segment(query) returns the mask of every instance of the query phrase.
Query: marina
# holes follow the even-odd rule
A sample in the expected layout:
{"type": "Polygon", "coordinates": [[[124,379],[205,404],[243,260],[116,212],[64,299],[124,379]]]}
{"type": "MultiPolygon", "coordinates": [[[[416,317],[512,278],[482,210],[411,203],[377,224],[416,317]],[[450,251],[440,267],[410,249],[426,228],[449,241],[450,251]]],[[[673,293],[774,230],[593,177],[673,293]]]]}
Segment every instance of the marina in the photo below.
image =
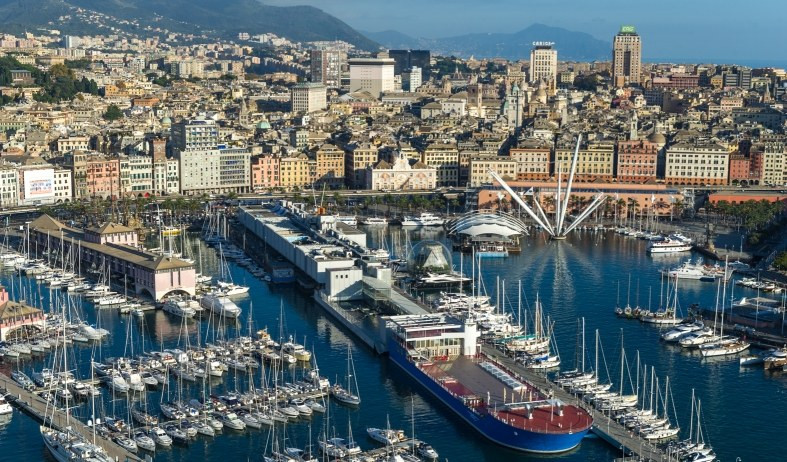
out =
{"type": "MultiPolygon", "coordinates": [[[[469,355],[476,359],[465,359],[459,358],[455,359],[445,358],[443,354],[434,354],[432,358],[425,359],[432,362],[432,366],[425,366],[420,369],[425,376],[431,377],[433,381],[445,381],[447,377],[452,377],[462,384],[462,388],[451,388],[460,395],[469,394],[477,396],[483,401],[489,403],[475,412],[487,413],[505,421],[510,425],[522,425],[523,432],[527,427],[529,413],[534,413],[535,417],[531,424],[537,423],[539,412],[561,412],[567,420],[554,422],[554,417],[546,420],[556,425],[555,430],[568,427],[568,434],[577,438],[575,443],[570,443],[565,447],[569,449],[578,445],[579,449],[574,449],[584,457],[590,454],[607,454],[609,459],[604,456],[598,460],[608,460],[616,456],[613,454],[638,455],[645,460],[676,460],[668,454],[672,449],[668,446],[657,441],[653,441],[630,431],[616,419],[611,416],[608,411],[603,411],[591,406],[578,395],[563,389],[555,380],[550,369],[558,365],[565,369],[569,368],[572,363],[565,355],[560,361],[560,356],[557,352],[557,343],[563,343],[563,352],[571,350],[564,345],[575,335],[566,332],[574,323],[568,314],[555,311],[555,306],[550,306],[550,302],[545,302],[544,312],[549,314],[550,320],[546,321],[535,322],[533,316],[533,302],[527,302],[527,290],[525,293],[525,301],[519,300],[517,303],[517,298],[522,298],[522,289],[511,291],[511,287],[516,287],[516,285],[509,285],[509,290],[505,289],[505,282],[494,282],[494,276],[491,280],[489,275],[495,275],[503,263],[496,263],[494,259],[481,258],[485,261],[480,264],[478,274],[467,279],[473,283],[471,295],[476,298],[475,292],[482,290],[490,296],[483,296],[479,294],[475,305],[478,312],[475,316],[483,315],[485,318],[479,318],[480,325],[485,326],[483,331],[484,341],[480,351],[483,356],[469,355]],[[517,351],[511,347],[521,343],[513,343],[487,344],[488,339],[485,337],[493,334],[498,335],[509,330],[518,334],[522,345],[533,345],[522,347],[526,353],[522,354],[518,353],[508,357],[501,349],[504,344],[509,353],[517,351]],[[549,338],[553,336],[557,340],[548,362],[543,363],[544,367],[537,366],[538,361],[545,361],[533,353],[550,344],[549,338]],[[536,329],[537,334],[541,330],[546,332],[547,342],[527,340],[527,329],[536,329]],[[526,311],[530,310],[530,321],[523,317],[521,312],[523,305],[526,311]],[[583,427],[592,434],[596,435],[599,439],[584,437],[583,427]],[[497,318],[490,315],[498,312],[504,313],[508,312],[507,316],[497,318]],[[518,303],[520,306],[518,314],[515,307],[518,303]],[[478,289],[479,283],[483,289],[478,289]],[[574,408],[578,411],[568,411],[574,408]],[[486,391],[489,396],[484,396],[486,391]]],[[[356,352],[353,356],[355,360],[364,362],[366,371],[374,363],[378,367],[385,367],[386,359],[381,364],[374,356],[379,353],[391,354],[391,344],[385,332],[385,327],[388,322],[385,317],[378,316],[377,313],[393,316],[392,320],[398,316],[413,317],[434,316],[430,314],[440,309],[451,314],[448,316],[465,316],[469,314],[456,310],[457,303],[463,303],[461,297],[452,296],[451,301],[438,303],[434,293],[427,290],[407,286],[407,279],[396,278],[394,274],[388,273],[389,267],[375,255],[374,246],[381,247],[388,247],[385,243],[377,240],[377,233],[372,233],[364,237],[359,236],[355,237],[349,225],[344,222],[337,227],[340,233],[337,238],[329,228],[322,231],[313,232],[308,230],[311,226],[302,227],[298,225],[288,229],[278,218],[277,231],[289,233],[289,237],[296,237],[291,242],[295,243],[293,247],[302,247],[301,251],[306,258],[299,260],[298,253],[290,254],[291,258],[287,258],[287,248],[281,247],[285,252],[269,253],[270,258],[276,258],[276,254],[286,257],[279,264],[288,264],[295,269],[295,275],[303,279],[307,286],[313,287],[313,289],[303,289],[304,284],[298,283],[300,293],[279,292],[279,297],[286,302],[281,308],[286,309],[288,318],[292,319],[292,304],[294,300],[300,307],[295,309],[297,324],[301,324],[303,319],[309,319],[308,323],[314,326],[322,323],[327,327],[325,320],[334,325],[330,329],[333,337],[338,335],[344,338],[342,344],[355,343],[355,340],[359,340],[359,345],[363,345],[360,356],[356,352]],[[359,268],[352,264],[345,266],[347,261],[354,262],[357,258],[362,262],[359,268]],[[322,273],[331,276],[345,276],[337,279],[348,279],[340,282],[324,275],[322,273]],[[353,258],[347,258],[352,253],[353,258]],[[320,265],[325,265],[321,271],[320,265]],[[317,312],[311,311],[316,308],[317,312]]],[[[309,371],[301,366],[284,366],[287,362],[286,355],[290,354],[303,356],[303,353],[297,353],[298,350],[288,346],[285,351],[284,345],[288,344],[287,340],[288,336],[283,334],[273,335],[277,343],[281,345],[281,349],[266,347],[262,344],[255,346],[260,339],[271,338],[264,336],[270,334],[260,334],[259,327],[251,327],[252,322],[259,326],[260,315],[264,318],[282,320],[282,313],[278,313],[278,308],[271,308],[262,311],[268,315],[260,314],[256,298],[252,306],[252,297],[247,297],[242,294],[237,294],[232,299],[240,311],[237,316],[219,315],[221,308],[217,312],[205,307],[191,319],[186,319],[165,310],[158,310],[146,312],[142,310],[141,316],[136,316],[134,310],[125,315],[119,310],[111,310],[101,309],[97,306],[88,309],[85,314],[91,313],[101,319],[100,325],[108,327],[112,334],[104,340],[104,348],[116,342],[115,335],[123,344],[123,338],[127,337],[129,333],[117,332],[113,326],[120,319],[125,319],[142,327],[148,322],[153,321],[158,324],[166,320],[169,325],[167,328],[170,333],[168,342],[177,341],[173,348],[172,344],[162,350],[173,352],[177,358],[176,350],[180,347],[187,354],[190,362],[177,367],[163,368],[164,375],[169,376],[168,385],[158,389],[144,391],[141,396],[138,392],[127,392],[130,400],[139,403],[146,403],[155,409],[155,403],[160,401],[159,407],[163,413],[168,407],[170,402],[174,402],[171,397],[163,399],[164,394],[170,396],[173,392],[178,396],[181,388],[185,391],[191,390],[183,396],[185,401],[197,399],[204,390],[200,393],[201,383],[209,384],[209,388],[214,391],[208,394],[217,397],[215,403],[220,403],[228,406],[230,410],[234,411],[236,416],[240,416],[240,422],[247,421],[244,425],[250,426],[255,425],[255,420],[260,423],[260,418],[254,417],[255,413],[259,413],[258,417],[263,418],[265,414],[264,409],[267,405],[265,400],[271,398],[263,398],[259,402],[255,399],[239,405],[237,403],[230,407],[221,396],[228,397],[237,390],[238,396],[249,396],[250,390],[262,390],[271,385],[270,379],[264,379],[265,372],[268,366],[260,367],[267,364],[273,371],[278,367],[286,376],[285,381],[292,383],[309,371]],[[194,351],[201,351],[205,352],[212,351],[219,363],[225,364],[226,370],[222,373],[216,372],[222,379],[210,378],[211,361],[201,362],[200,356],[194,357],[194,351]],[[244,347],[243,353],[236,357],[231,353],[225,356],[216,357],[216,350],[202,346],[206,340],[210,339],[212,344],[231,352],[235,348],[240,348],[240,344],[237,339],[241,339],[249,336],[252,342],[249,347],[244,347]],[[224,329],[224,337],[229,332],[235,332],[229,337],[215,338],[214,328],[224,329]],[[184,339],[183,334],[188,332],[190,347],[183,343],[184,339]],[[253,315],[254,321],[246,318],[253,315]],[[200,378],[201,373],[205,375],[205,379],[200,378]],[[279,359],[274,359],[277,354],[279,359]],[[185,366],[193,363],[193,366],[185,366]],[[259,411],[257,405],[261,406],[259,411]]],[[[229,251],[225,253],[225,244],[218,244],[214,245],[215,252],[211,253],[208,247],[204,247],[199,243],[200,251],[196,252],[191,248],[193,254],[199,253],[206,263],[211,262],[206,266],[216,268],[217,279],[226,280],[230,276],[236,281],[235,285],[248,287],[248,292],[252,294],[259,293],[261,289],[270,295],[275,294],[278,287],[292,287],[287,285],[282,285],[273,281],[268,282],[264,277],[267,272],[258,272],[257,275],[251,273],[253,268],[265,266],[264,258],[265,252],[258,248],[259,242],[255,242],[252,236],[243,237],[242,233],[235,233],[232,239],[235,244],[234,248],[240,248],[249,247],[247,252],[231,250],[230,243],[226,244],[229,251]],[[226,254],[232,255],[231,259],[225,258],[226,254]],[[246,271],[247,267],[252,269],[246,271]]],[[[355,373],[351,375],[345,372],[351,370],[343,362],[342,357],[347,357],[347,350],[345,345],[344,352],[337,350],[326,356],[315,350],[320,360],[321,370],[324,374],[326,369],[332,371],[325,375],[332,377],[331,382],[343,384],[344,388],[348,387],[347,377],[357,378],[358,384],[353,386],[360,391],[360,396],[364,397],[363,402],[355,409],[345,406],[337,405],[339,400],[330,399],[323,394],[290,394],[285,398],[277,402],[276,407],[289,407],[291,402],[300,402],[317,399],[326,399],[325,407],[335,407],[334,412],[341,414],[348,411],[351,420],[356,421],[352,426],[359,429],[364,428],[364,424],[357,421],[358,419],[363,419],[368,405],[373,407],[380,405],[373,401],[370,403],[368,395],[364,390],[371,378],[364,373],[355,373]]],[[[433,419],[452,421],[452,412],[445,408],[445,401],[440,398],[433,404],[429,404],[435,395],[428,392],[426,398],[418,398],[419,406],[429,410],[429,417],[417,419],[418,433],[426,441],[437,449],[441,457],[451,457],[451,448],[441,448],[439,431],[429,422],[433,419]]],[[[297,437],[302,447],[306,447],[307,436],[314,436],[315,442],[325,430],[313,429],[314,426],[324,428],[323,416],[316,414],[305,420],[301,419],[287,426],[287,432],[291,437],[297,437]]],[[[633,244],[642,245],[639,240],[631,241],[616,237],[612,234],[600,233],[596,231],[584,231],[576,237],[570,237],[568,241],[573,242],[572,247],[577,245],[582,246],[589,250],[588,243],[599,245],[609,245],[608,240],[614,241],[615,245],[624,248],[633,244]]],[[[711,290],[706,292],[706,298],[697,297],[703,289],[691,286],[685,288],[680,288],[680,299],[686,297],[684,290],[696,298],[697,302],[707,307],[713,295],[711,285],[715,288],[716,284],[707,284],[711,290]]],[[[394,448],[387,448],[373,449],[364,453],[368,457],[372,458],[385,456],[391,450],[403,451],[407,456],[407,449],[414,447],[405,440],[401,442],[394,448]]],[[[449,253],[447,258],[460,265],[454,267],[454,271],[466,274],[476,273],[476,269],[472,268],[472,259],[467,258],[463,265],[460,258],[449,253]]],[[[102,386],[105,382],[101,380],[87,380],[85,385],[96,385],[100,387],[103,396],[101,400],[114,396],[118,393],[119,388],[115,388],[102,386]]],[[[172,451],[171,454],[181,454],[185,457],[193,448],[195,444],[199,445],[198,441],[204,441],[199,439],[195,440],[188,439],[188,447],[176,445],[166,451],[172,451]]],[[[165,412],[163,417],[159,417],[159,427],[164,428],[166,433],[169,431],[176,438],[178,432],[165,430],[174,424],[178,424],[179,420],[171,421],[165,412]]],[[[473,433],[472,427],[461,423],[461,418],[459,423],[450,423],[451,431],[462,433],[468,432],[473,433]]],[[[233,434],[226,434],[227,429],[222,436],[217,435],[210,443],[204,442],[212,446],[221,447],[225,438],[233,439],[233,434]]],[[[400,417],[410,415],[413,411],[402,408],[398,422],[395,427],[407,427],[407,417],[400,417]]],[[[415,385],[410,392],[417,394],[427,392],[422,385],[415,383],[411,380],[404,380],[415,385]]],[[[143,336],[147,335],[164,339],[155,329],[148,329],[146,335],[144,331],[133,334],[143,336]]],[[[115,396],[101,405],[105,410],[109,404],[113,409],[120,404],[115,396]]],[[[484,451],[508,451],[500,446],[512,446],[508,444],[502,444],[498,442],[484,451]]],[[[523,245],[534,250],[540,248],[536,240],[524,240],[523,245]]],[[[29,358],[21,357],[24,364],[33,364],[41,360],[36,360],[34,355],[29,358]]],[[[265,322],[268,328],[265,332],[276,332],[278,321],[272,327],[269,322],[265,322]]],[[[662,332],[658,329],[647,328],[643,333],[651,332],[658,337],[662,332]]],[[[396,368],[406,365],[409,361],[402,361],[394,360],[391,364],[396,364],[396,368]]],[[[150,428],[141,423],[136,429],[143,432],[148,432],[150,428]]],[[[460,290],[464,284],[459,283],[452,286],[450,290],[460,290]]],[[[162,369],[148,371],[154,376],[162,374],[162,369]]],[[[200,426],[201,418],[197,417],[190,425],[200,426]]],[[[88,352],[77,347],[75,354],[83,354],[88,352]]],[[[111,443],[117,445],[126,442],[123,438],[115,437],[120,443],[111,443]]],[[[138,420],[147,420],[145,416],[135,411],[135,415],[140,414],[138,420]]],[[[536,452],[555,452],[550,449],[544,450],[536,449],[536,452]]],[[[432,255],[423,257],[425,261],[432,261],[432,255]]],[[[150,351],[162,351],[161,347],[153,347],[150,351]]],[[[139,435],[139,440],[145,445],[144,435],[139,435]]],[[[307,338],[305,351],[311,351],[307,338]]],[[[379,416],[377,422],[369,423],[365,425],[374,424],[380,427],[379,416]]],[[[714,451],[718,454],[721,450],[714,444],[714,451]]],[[[127,421],[132,420],[129,406],[127,421]]],[[[288,322],[285,332],[292,332],[288,322]]],[[[420,233],[420,228],[408,232],[415,233],[420,233]]],[[[347,420],[342,417],[338,418],[334,417],[335,421],[347,420]]],[[[85,370],[77,375],[85,378],[85,370]]],[[[680,384],[681,378],[677,376],[674,380],[680,384]]],[[[540,319],[545,314],[537,314],[536,318],[540,319]]],[[[770,360],[768,364],[776,364],[776,360],[770,360]]],[[[92,316],[86,316],[87,321],[91,322],[92,316]]],[[[739,290],[757,290],[744,287],[739,290]]],[[[685,399],[685,387],[682,392],[682,398],[685,399]]],[[[233,420],[229,419],[226,424],[232,425],[233,420]]],[[[715,363],[717,367],[722,367],[723,363],[715,363]]],[[[676,396],[676,400],[681,400],[680,393],[676,396]]],[[[658,271],[655,271],[653,276],[658,278],[658,271]]],[[[37,281],[28,277],[27,281],[32,282],[37,281]]],[[[171,416],[178,416],[170,409],[171,416]]],[[[567,457],[571,458],[575,452],[571,452],[567,457]]],[[[659,362],[658,357],[649,359],[659,362]]],[[[676,386],[672,386],[671,393],[678,393],[673,391],[676,386]]],[[[393,229],[397,229],[396,225],[389,225],[393,229]]],[[[533,281],[538,281],[538,273],[533,281]]],[[[536,307],[540,306],[540,302],[536,301],[536,307]]],[[[535,309],[535,313],[539,313],[541,309],[535,309]]],[[[315,328],[305,327],[307,331],[315,328]]],[[[144,376],[147,372],[139,370],[144,376]]],[[[414,380],[413,374],[407,374],[414,380]]],[[[77,414],[83,414],[84,411],[78,411],[77,414]]],[[[494,442],[496,438],[487,438],[494,442]]],[[[767,307],[767,303],[762,301],[763,305],[767,307]]],[[[755,299],[755,307],[759,304],[755,299]]],[[[517,255],[509,258],[519,258],[517,255]]],[[[321,342],[325,340],[319,340],[319,334],[317,341],[321,342]]],[[[265,242],[272,242],[269,238],[265,242]]],[[[643,348],[640,344],[636,348],[643,348]]],[[[661,369],[658,365],[654,369],[661,369]]],[[[422,382],[422,378],[415,381],[422,382]]],[[[133,431],[130,436],[135,437],[133,431]]],[[[721,442],[722,449],[725,443],[721,442]]],[[[391,379],[386,379],[389,384],[391,379]]],[[[114,415],[119,415],[115,410],[114,415]]],[[[661,432],[666,435],[671,433],[661,432]]],[[[472,445],[482,444],[477,442],[472,445]]],[[[264,444],[269,448],[269,443],[264,444]]],[[[646,255],[643,251],[640,255],[646,255]]],[[[646,261],[645,264],[653,264],[646,261]]],[[[393,381],[398,383],[397,378],[393,381]]],[[[688,412],[684,410],[679,413],[688,412]]],[[[562,448],[557,451],[566,450],[562,448]]],[[[737,364],[737,357],[734,362],[737,364]]],[[[430,236],[435,235],[430,232],[430,236]]],[[[402,387],[400,383],[397,387],[402,387]]],[[[205,433],[209,433],[206,428],[205,433]]],[[[88,303],[86,299],[84,303],[88,303]]],[[[778,304],[778,300],[774,303],[778,304]]],[[[706,365],[702,367],[710,367],[706,365]]],[[[372,385],[376,387],[380,385],[372,385]]]]}

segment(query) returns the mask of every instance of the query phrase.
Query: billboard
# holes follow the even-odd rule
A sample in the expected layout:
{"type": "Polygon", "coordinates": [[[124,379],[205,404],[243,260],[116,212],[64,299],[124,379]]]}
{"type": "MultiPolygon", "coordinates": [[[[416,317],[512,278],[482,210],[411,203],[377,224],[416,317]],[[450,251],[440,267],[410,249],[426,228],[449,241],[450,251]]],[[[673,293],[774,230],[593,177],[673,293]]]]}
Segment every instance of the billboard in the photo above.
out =
{"type": "Polygon", "coordinates": [[[54,197],[54,169],[36,169],[34,170],[26,170],[24,173],[24,197],[26,201],[37,201],[49,199],[54,197]]]}

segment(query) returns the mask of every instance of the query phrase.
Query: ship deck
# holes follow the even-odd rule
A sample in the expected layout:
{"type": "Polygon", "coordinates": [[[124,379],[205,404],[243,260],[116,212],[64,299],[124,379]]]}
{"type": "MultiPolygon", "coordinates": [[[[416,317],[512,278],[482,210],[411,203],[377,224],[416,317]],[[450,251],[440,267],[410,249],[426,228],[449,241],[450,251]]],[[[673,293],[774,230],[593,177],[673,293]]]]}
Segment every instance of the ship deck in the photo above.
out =
{"type": "Polygon", "coordinates": [[[477,396],[480,400],[474,408],[479,414],[490,414],[514,427],[537,432],[560,433],[587,429],[592,423],[592,417],[584,410],[575,406],[564,404],[561,416],[555,406],[548,405],[550,397],[546,395],[524,380],[518,381],[524,386],[517,391],[482,368],[479,364],[487,360],[462,357],[448,362],[436,362],[429,365],[422,366],[422,370],[454,394],[461,397],[477,396]],[[529,418],[526,403],[530,403],[531,418],[529,418]]]}

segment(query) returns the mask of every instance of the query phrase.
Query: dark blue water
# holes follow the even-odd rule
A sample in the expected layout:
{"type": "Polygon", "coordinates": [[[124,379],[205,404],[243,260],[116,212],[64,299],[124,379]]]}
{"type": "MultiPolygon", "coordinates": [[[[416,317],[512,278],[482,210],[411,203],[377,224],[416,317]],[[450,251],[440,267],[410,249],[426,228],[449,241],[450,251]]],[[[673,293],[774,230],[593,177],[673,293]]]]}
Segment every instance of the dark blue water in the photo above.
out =
{"type": "MultiPolygon", "coordinates": [[[[586,317],[587,366],[594,362],[594,330],[598,328],[604,349],[599,369],[618,380],[621,331],[629,359],[639,350],[643,362],[654,366],[662,380],[669,376],[680,425],[688,431],[692,388],[702,400],[705,436],[723,460],[780,459],[781,452],[774,444],[787,428],[781,420],[787,409],[783,395],[787,381],[782,375],[765,374],[761,369],[741,369],[736,359],[709,362],[660,344],[657,329],[614,317],[618,280],[621,300],[625,304],[629,274],[632,281],[630,295],[633,305],[639,283],[639,305],[648,306],[648,289],[652,290],[651,303],[654,308],[659,304],[659,268],[678,264],[681,259],[655,260],[645,254],[645,242],[608,234],[581,233],[560,244],[535,237],[527,239],[522,253],[505,259],[486,259],[481,266],[486,290],[494,295],[496,278],[505,279],[509,306],[516,307],[518,280],[522,280],[525,307],[530,306],[538,294],[553,321],[564,368],[573,367],[578,317],[586,317]]],[[[391,365],[332,323],[307,296],[291,288],[281,288],[261,282],[240,267],[230,264],[235,281],[251,286],[251,296],[238,302],[244,312],[239,326],[227,326],[223,335],[230,337],[249,330],[248,315],[253,305],[252,331],[265,327],[277,337],[280,330],[294,336],[316,352],[321,372],[334,380],[345,375],[347,345],[352,345],[363,404],[357,411],[335,406],[331,410],[330,431],[345,437],[350,422],[355,438],[366,448],[375,447],[365,436],[365,427],[385,425],[388,415],[392,426],[410,430],[413,402],[417,436],[433,444],[443,460],[462,461],[536,460],[542,458],[511,452],[486,442],[391,365]]],[[[133,345],[135,351],[185,346],[186,331],[191,343],[218,335],[207,323],[189,322],[184,329],[179,320],[161,312],[149,313],[142,321],[107,310],[97,314],[89,304],[77,304],[76,311],[113,332],[111,338],[95,348],[74,346],[68,359],[84,377],[89,377],[89,360],[121,355],[133,345]]],[[[213,439],[199,438],[187,448],[160,449],[155,460],[261,460],[261,454],[270,444],[267,430],[227,431],[213,439]]],[[[34,421],[16,412],[10,423],[0,426],[0,461],[48,460],[34,421]]],[[[555,458],[564,461],[607,461],[619,453],[599,439],[588,438],[576,451],[555,458]]],[[[325,428],[324,417],[316,416],[310,421],[286,426],[287,445],[305,446],[325,428]]],[[[679,286],[679,303],[684,308],[694,301],[712,307],[716,292],[713,283],[688,282],[679,286]]],[[[113,400],[105,388],[96,414],[124,416],[128,404],[124,396],[113,400]]],[[[38,289],[34,280],[13,278],[17,295],[23,285],[28,298],[41,299],[46,307],[51,306],[49,289],[38,289]]],[[[248,378],[230,375],[210,386],[213,393],[248,388],[248,378]]],[[[386,240],[404,245],[425,238],[445,239],[441,232],[398,234],[386,240]]],[[[202,256],[206,272],[218,268],[214,251],[203,247],[202,256]]],[[[27,360],[18,365],[29,372],[47,365],[44,360],[27,360]]],[[[202,386],[186,386],[179,392],[188,397],[200,397],[202,386]]],[[[148,393],[148,407],[155,412],[161,393],[148,393]]],[[[0,276],[5,287],[12,286],[12,275],[7,273],[0,276]]],[[[179,391],[173,386],[163,400],[174,399],[179,391]]],[[[85,405],[74,411],[83,418],[90,413],[85,405]]],[[[17,364],[2,364],[6,374],[17,364]]],[[[736,295],[753,295],[736,288],[736,295]]],[[[379,240],[379,233],[370,233],[372,240],[379,240]]],[[[471,262],[465,261],[467,273],[471,262]]]]}

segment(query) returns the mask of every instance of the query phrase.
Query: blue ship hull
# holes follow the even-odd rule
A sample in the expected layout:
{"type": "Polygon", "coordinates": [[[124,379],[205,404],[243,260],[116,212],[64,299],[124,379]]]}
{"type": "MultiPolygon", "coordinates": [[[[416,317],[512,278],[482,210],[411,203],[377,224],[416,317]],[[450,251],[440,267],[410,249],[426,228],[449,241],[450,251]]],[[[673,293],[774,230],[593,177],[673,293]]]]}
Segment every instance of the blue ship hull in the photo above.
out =
{"type": "Polygon", "coordinates": [[[391,345],[389,352],[390,359],[453,411],[485,437],[493,442],[511,449],[526,452],[550,454],[568,451],[578,446],[589,429],[574,432],[560,433],[539,433],[510,426],[491,416],[478,414],[466,406],[459,400],[440,386],[430,377],[420,370],[404,356],[398,345],[391,345]]]}

